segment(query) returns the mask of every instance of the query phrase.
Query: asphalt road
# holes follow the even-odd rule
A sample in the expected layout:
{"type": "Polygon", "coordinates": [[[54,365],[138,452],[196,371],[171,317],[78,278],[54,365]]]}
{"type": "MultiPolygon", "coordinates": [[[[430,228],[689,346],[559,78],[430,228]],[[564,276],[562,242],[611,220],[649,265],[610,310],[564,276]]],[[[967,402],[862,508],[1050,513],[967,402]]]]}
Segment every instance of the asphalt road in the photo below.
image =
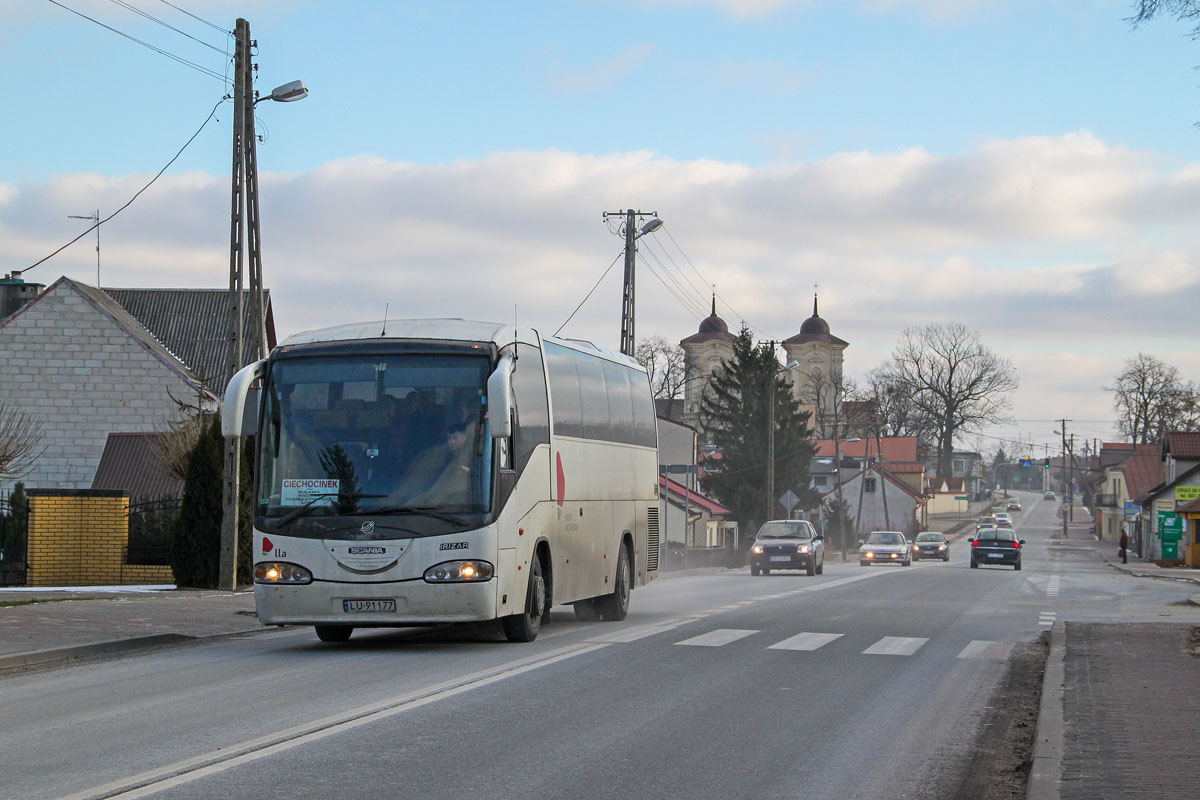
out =
{"type": "Polygon", "coordinates": [[[1067,542],[1049,540],[1057,530],[1053,503],[1024,492],[1025,510],[1016,514],[1018,534],[1027,541],[1023,572],[1002,568],[968,569],[966,539],[952,545],[952,561],[864,567],[831,553],[823,576],[786,572],[752,578],[746,570],[662,579],[634,593],[631,613],[624,623],[578,623],[564,607],[533,644],[511,645],[491,626],[432,631],[358,631],[347,645],[322,645],[309,629],[280,631],[0,678],[0,798],[310,798],[475,797],[610,798],[615,796],[713,798],[942,798],[960,779],[988,710],[1014,647],[1037,637],[1058,619],[1161,620],[1195,612],[1177,605],[1188,588],[1116,574],[1067,542]]]}

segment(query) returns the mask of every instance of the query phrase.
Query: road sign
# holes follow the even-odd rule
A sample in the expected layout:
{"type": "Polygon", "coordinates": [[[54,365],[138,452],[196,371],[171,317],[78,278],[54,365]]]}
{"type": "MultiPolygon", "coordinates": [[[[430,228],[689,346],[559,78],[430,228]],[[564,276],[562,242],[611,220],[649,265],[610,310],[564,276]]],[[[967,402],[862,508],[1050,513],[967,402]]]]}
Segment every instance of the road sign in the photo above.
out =
{"type": "Polygon", "coordinates": [[[970,496],[965,495],[963,496],[955,496],[955,499],[959,501],[970,501],[970,496]]]}
{"type": "Polygon", "coordinates": [[[1170,542],[1164,541],[1162,545],[1162,555],[1163,559],[1178,559],[1178,541],[1172,541],[1170,542]]]}
{"type": "Polygon", "coordinates": [[[780,504],[790,513],[800,500],[791,490],[787,490],[779,499],[780,504]]]}
{"type": "Polygon", "coordinates": [[[1134,519],[1140,517],[1141,513],[1141,506],[1131,501],[1126,501],[1124,508],[1125,519],[1134,519]]]}
{"type": "Polygon", "coordinates": [[[1031,458],[1022,458],[1020,462],[1020,467],[1023,469],[1030,469],[1032,465],[1031,458]]]}
{"type": "Polygon", "coordinates": [[[1160,534],[1165,547],[1166,543],[1172,543],[1180,541],[1183,537],[1184,522],[1184,518],[1177,516],[1173,513],[1168,514],[1160,512],[1159,518],[1160,524],[1160,534]]]}

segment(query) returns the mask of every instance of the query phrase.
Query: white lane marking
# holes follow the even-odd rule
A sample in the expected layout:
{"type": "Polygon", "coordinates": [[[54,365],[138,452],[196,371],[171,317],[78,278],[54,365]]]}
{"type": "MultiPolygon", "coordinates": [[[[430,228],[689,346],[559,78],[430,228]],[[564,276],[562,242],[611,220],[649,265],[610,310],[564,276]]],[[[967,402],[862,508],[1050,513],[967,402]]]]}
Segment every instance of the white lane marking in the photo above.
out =
{"type": "Polygon", "coordinates": [[[788,638],[769,646],[767,649],[774,649],[804,651],[814,651],[844,635],[844,634],[805,632],[788,638]]]}
{"type": "Polygon", "coordinates": [[[1048,597],[1057,597],[1060,592],[1060,579],[1058,575],[1053,575],[1049,580],[1047,584],[1046,591],[1048,597]]]}
{"type": "Polygon", "coordinates": [[[674,643],[678,645],[719,647],[758,632],[757,630],[735,629],[719,629],[674,643]]]}
{"type": "Polygon", "coordinates": [[[930,639],[917,637],[895,637],[889,636],[883,638],[867,649],[862,652],[866,654],[899,655],[912,655],[924,645],[930,639]]]}
{"type": "Polygon", "coordinates": [[[1006,661],[1014,645],[1010,642],[1001,642],[977,640],[971,642],[958,654],[957,659],[976,659],[1006,661]]]}
{"type": "Polygon", "coordinates": [[[1057,615],[1056,612],[1042,612],[1039,616],[1039,625],[1045,627],[1052,627],[1056,620],[1057,615]]]}
{"type": "Polygon", "coordinates": [[[580,655],[608,647],[605,643],[584,644],[565,647],[413,691],[388,699],[269,734],[65,796],[59,800],[87,800],[98,797],[135,800],[315,741],[516,676],[580,655]]]}
{"type": "Polygon", "coordinates": [[[587,640],[591,642],[622,643],[632,642],[674,629],[682,625],[697,620],[696,616],[669,620],[621,629],[599,635],[587,640]]]}

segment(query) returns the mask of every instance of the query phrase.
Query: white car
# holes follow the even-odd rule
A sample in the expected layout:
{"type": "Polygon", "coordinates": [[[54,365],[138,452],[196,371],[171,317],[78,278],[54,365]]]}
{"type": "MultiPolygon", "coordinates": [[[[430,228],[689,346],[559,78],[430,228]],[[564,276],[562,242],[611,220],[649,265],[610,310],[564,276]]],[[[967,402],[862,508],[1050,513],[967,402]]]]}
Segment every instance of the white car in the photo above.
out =
{"type": "Polygon", "coordinates": [[[895,531],[872,531],[865,540],[860,541],[860,566],[868,566],[875,563],[899,563],[905,566],[911,565],[912,561],[911,543],[903,533],[895,531]]]}

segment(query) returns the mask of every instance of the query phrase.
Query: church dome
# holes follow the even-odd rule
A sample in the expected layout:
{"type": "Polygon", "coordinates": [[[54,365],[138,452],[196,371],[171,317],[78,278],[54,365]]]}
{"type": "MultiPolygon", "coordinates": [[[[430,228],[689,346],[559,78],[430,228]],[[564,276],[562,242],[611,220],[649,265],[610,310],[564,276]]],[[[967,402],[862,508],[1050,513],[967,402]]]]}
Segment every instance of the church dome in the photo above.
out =
{"type": "Polygon", "coordinates": [[[728,333],[728,327],[726,322],[714,313],[701,321],[698,332],[703,334],[716,333],[728,333]]]}
{"type": "Polygon", "coordinates": [[[813,316],[805,320],[802,324],[800,330],[800,334],[830,334],[830,329],[829,324],[814,312],[813,316]]]}

